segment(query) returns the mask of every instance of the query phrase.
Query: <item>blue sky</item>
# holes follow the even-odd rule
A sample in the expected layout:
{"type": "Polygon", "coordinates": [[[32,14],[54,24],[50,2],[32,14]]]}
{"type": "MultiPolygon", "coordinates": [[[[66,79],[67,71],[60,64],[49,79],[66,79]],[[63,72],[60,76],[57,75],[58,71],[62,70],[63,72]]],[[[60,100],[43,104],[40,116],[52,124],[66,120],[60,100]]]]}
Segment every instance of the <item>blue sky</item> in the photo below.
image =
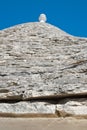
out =
{"type": "Polygon", "coordinates": [[[44,13],[47,15],[48,20],[47,22],[54,25],[71,34],[76,36],[87,37],[87,0],[0,0],[0,30],[11,26],[16,25],[21,23],[32,22],[38,21],[38,18],[39,14],[44,13]]]}

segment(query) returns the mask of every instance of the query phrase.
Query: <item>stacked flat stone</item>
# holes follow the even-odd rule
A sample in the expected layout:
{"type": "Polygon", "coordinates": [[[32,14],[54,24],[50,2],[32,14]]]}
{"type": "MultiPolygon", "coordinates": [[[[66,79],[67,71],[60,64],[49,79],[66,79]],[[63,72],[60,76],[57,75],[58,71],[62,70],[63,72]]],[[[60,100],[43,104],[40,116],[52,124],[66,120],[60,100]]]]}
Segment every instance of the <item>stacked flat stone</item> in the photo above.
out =
{"type": "Polygon", "coordinates": [[[34,22],[32,23],[28,23],[19,25],[0,31],[0,99],[1,103],[0,104],[0,114],[5,116],[6,114],[15,115],[32,114],[51,114],[59,116],[65,116],[69,115],[80,116],[84,117],[87,116],[87,102],[86,98],[87,94],[87,38],[81,38],[72,36],[64,32],[60,29],[53,26],[47,23],[41,22],[34,22]]]}

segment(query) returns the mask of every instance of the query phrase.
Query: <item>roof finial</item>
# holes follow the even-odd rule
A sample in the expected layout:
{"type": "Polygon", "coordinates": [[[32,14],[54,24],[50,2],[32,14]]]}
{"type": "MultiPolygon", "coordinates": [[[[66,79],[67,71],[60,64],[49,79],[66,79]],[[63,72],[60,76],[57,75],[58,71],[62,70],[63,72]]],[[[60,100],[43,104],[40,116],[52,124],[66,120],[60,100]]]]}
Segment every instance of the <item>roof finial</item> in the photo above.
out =
{"type": "Polygon", "coordinates": [[[47,18],[45,14],[40,14],[39,18],[39,22],[46,22],[47,20],[47,18]]]}

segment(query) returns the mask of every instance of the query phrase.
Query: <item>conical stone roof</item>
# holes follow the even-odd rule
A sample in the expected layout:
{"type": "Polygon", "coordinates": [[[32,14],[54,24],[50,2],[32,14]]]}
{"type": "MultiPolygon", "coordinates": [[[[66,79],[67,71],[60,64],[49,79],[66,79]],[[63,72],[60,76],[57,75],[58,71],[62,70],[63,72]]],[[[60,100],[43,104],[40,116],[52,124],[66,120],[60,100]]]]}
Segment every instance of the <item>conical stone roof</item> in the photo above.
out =
{"type": "MultiPolygon", "coordinates": [[[[28,23],[19,25],[0,31],[0,99],[2,102],[11,101],[24,101],[42,99],[47,99],[62,98],[67,97],[67,98],[71,97],[86,96],[87,92],[87,39],[85,38],[78,38],[70,35],[66,33],[60,29],[51,25],[47,23],[34,22],[32,23],[28,23]]],[[[39,110],[39,114],[41,112],[49,113],[50,112],[46,111],[49,107],[47,107],[46,105],[46,110],[41,111],[42,109],[39,110]]],[[[55,104],[50,104],[54,107],[50,107],[51,108],[51,112],[55,111],[55,104]]],[[[42,105],[40,103],[40,106],[45,106],[44,104],[42,105]]],[[[19,111],[23,111],[21,110],[21,106],[19,111]]],[[[5,109],[4,112],[8,112],[5,109]]],[[[29,105],[31,104],[28,101],[29,105]]],[[[27,110],[29,109],[26,106],[27,110]]],[[[12,111],[10,112],[13,112],[13,108],[12,111]]]]}

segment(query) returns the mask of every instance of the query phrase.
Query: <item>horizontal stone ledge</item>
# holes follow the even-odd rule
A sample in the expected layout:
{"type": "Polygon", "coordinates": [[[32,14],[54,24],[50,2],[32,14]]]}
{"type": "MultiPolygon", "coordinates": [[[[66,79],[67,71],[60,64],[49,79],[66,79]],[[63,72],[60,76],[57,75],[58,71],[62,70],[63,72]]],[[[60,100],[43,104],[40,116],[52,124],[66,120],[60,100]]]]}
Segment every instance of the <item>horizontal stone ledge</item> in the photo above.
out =
{"type": "Polygon", "coordinates": [[[17,101],[15,102],[20,101],[24,100],[22,99],[22,95],[15,95],[11,96],[13,95],[9,96],[11,95],[3,96],[5,95],[0,95],[0,102],[6,102],[15,101],[13,102],[17,101]]]}
{"type": "Polygon", "coordinates": [[[86,98],[87,96],[87,92],[83,93],[79,93],[67,94],[62,94],[54,95],[50,95],[46,96],[48,95],[44,96],[40,96],[32,97],[24,98],[23,95],[17,95],[4,97],[0,97],[0,102],[15,102],[26,101],[30,101],[34,100],[32,101],[46,100],[61,100],[67,98],[86,98]]]}
{"type": "Polygon", "coordinates": [[[67,113],[63,111],[57,111],[56,113],[58,118],[62,118],[73,117],[77,119],[87,119],[87,114],[85,115],[77,115],[73,114],[75,115],[67,113]]]}
{"type": "Polygon", "coordinates": [[[63,118],[72,117],[78,119],[87,119],[87,115],[78,115],[66,114],[65,116],[61,116],[57,114],[59,113],[55,114],[57,113],[53,114],[41,114],[43,113],[35,114],[36,113],[28,114],[30,113],[25,114],[21,113],[21,114],[7,113],[0,113],[0,119],[1,117],[12,118],[63,118]]]}
{"type": "Polygon", "coordinates": [[[58,117],[57,114],[48,114],[46,113],[47,114],[38,113],[40,114],[34,113],[29,114],[31,113],[22,114],[24,113],[17,114],[15,113],[0,113],[0,117],[4,117],[17,118],[42,118],[40,117],[45,118],[57,118],[58,117]]]}
{"type": "Polygon", "coordinates": [[[59,99],[72,98],[83,98],[87,97],[87,92],[83,93],[79,93],[67,94],[62,94],[54,95],[50,95],[46,96],[48,95],[44,96],[39,96],[35,97],[23,98],[23,101],[34,100],[45,100],[46,99],[50,100],[54,99],[52,100],[59,99]]]}

